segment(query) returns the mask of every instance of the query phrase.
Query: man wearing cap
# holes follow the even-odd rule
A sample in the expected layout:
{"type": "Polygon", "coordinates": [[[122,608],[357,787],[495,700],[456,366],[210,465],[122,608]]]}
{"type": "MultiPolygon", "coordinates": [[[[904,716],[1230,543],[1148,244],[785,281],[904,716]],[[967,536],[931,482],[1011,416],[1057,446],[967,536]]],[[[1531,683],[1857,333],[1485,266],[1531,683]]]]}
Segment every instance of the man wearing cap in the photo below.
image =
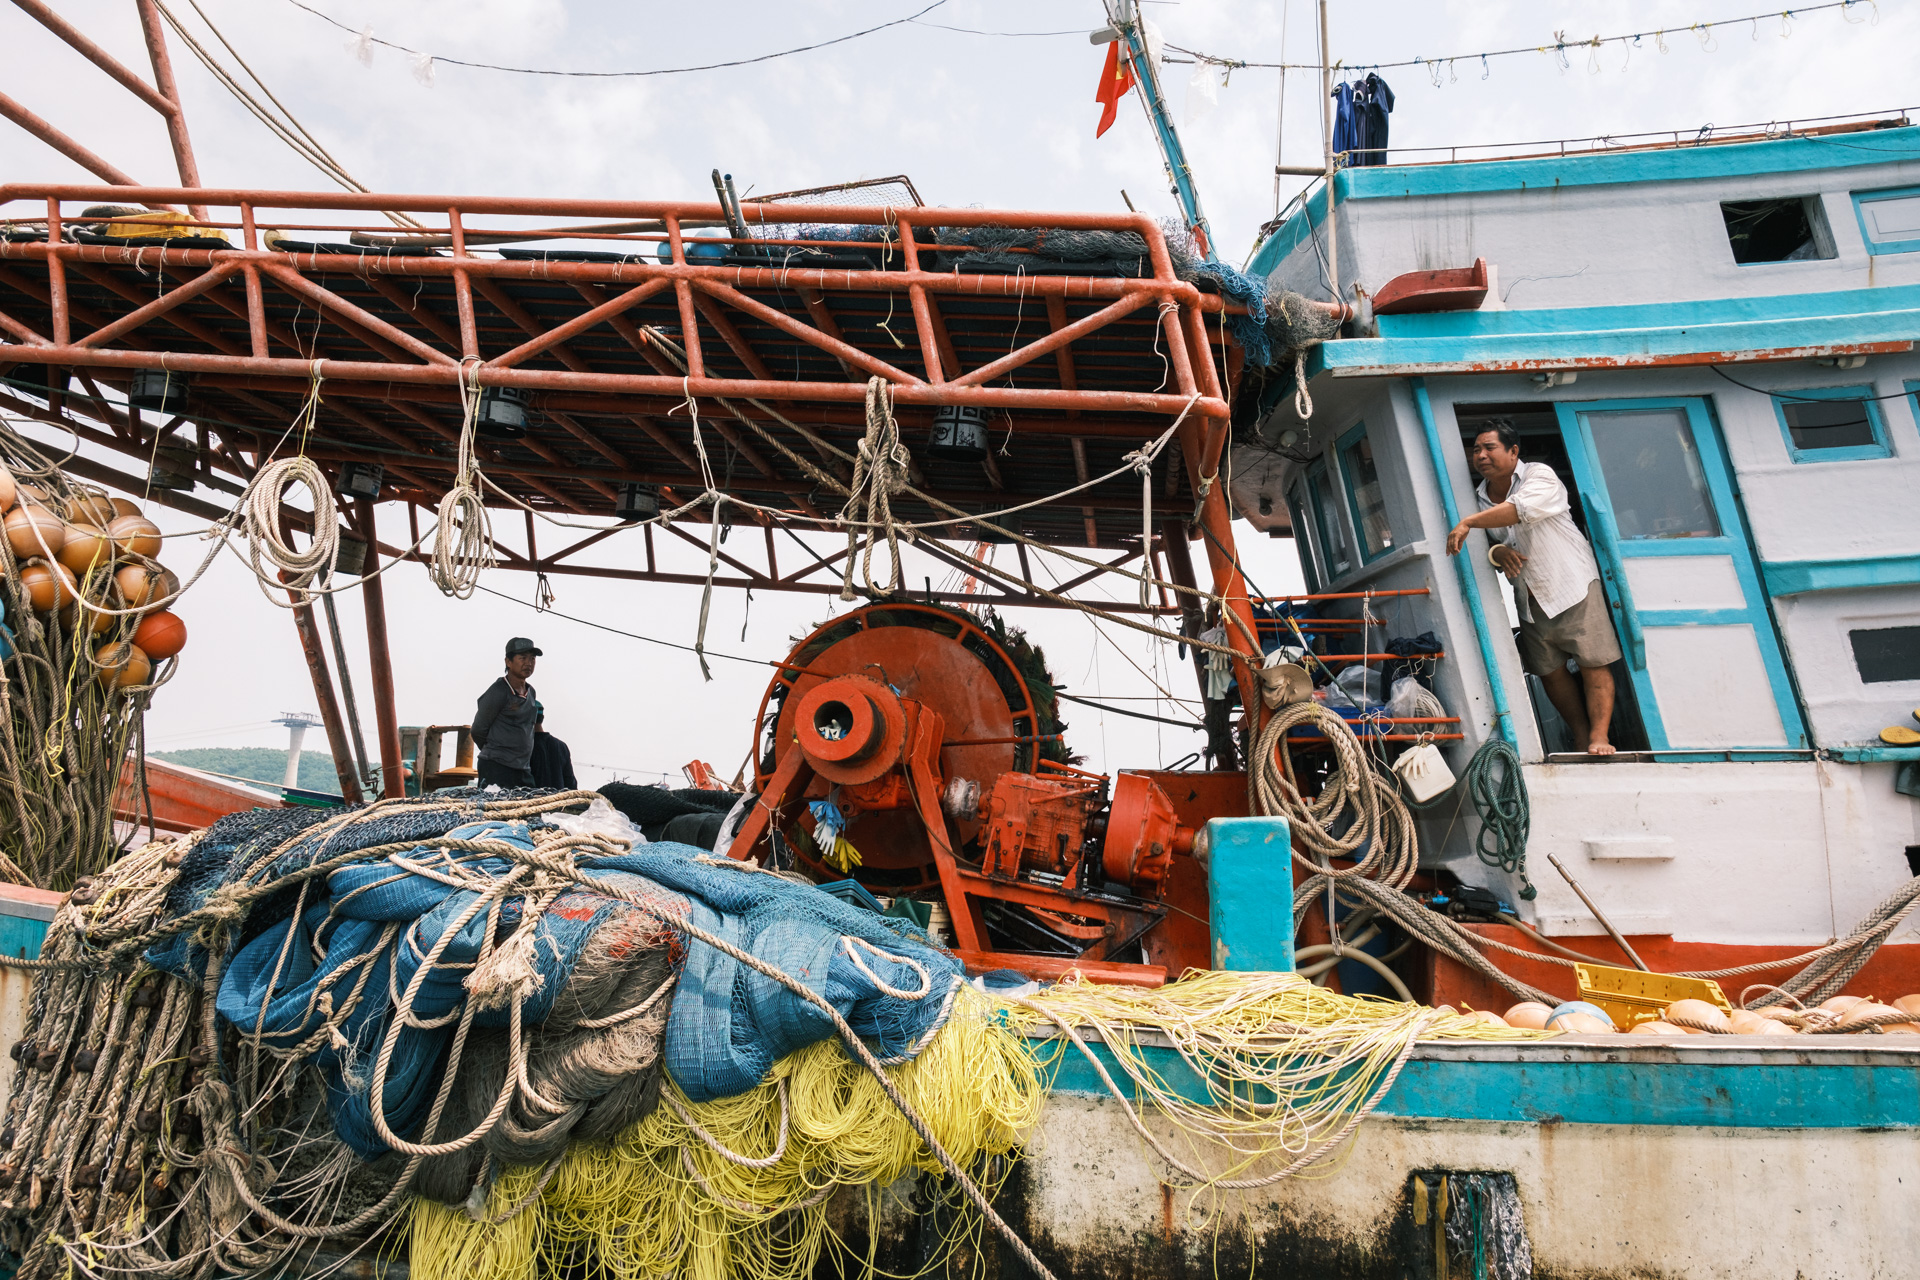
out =
{"type": "Polygon", "coordinates": [[[479,698],[472,726],[472,738],[479,748],[478,781],[479,786],[532,787],[536,785],[531,766],[539,702],[529,681],[541,652],[528,637],[515,637],[506,642],[505,671],[479,698]]]}
{"type": "Polygon", "coordinates": [[[544,722],[544,707],[537,699],[534,703],[535,715],[535,735],[530,764],[537,785],[544,788],[575,790],[578,785],[571,761],[570,749],[566,743],[547,731],[544,722]]]}

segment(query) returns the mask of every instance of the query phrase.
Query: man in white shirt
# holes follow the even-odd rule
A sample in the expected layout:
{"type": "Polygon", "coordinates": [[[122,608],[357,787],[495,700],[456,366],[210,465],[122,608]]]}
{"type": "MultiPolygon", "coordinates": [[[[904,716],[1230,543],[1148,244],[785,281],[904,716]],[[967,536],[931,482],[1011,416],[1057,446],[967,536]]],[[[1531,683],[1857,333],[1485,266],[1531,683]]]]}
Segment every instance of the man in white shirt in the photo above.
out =
{"type": "Polygon", "coordinates": [[[1468,457],[1482,481],[1477,490],[1478,510],[1460,521],[1447,536],[1448,554],[1460,553],[1472,528],[1485,529],[1493,543],[1489,560],[1516,585],[1523,669],[1540,678],[1552,703],[1590,755],[1614,754],[1608,735],[1615,694],[1610,665],[1622,656],[1591,548],[1572,521],[1567,489],[1548,464],[1520,461],[1517,434],[1509,422],[1495,420],[1477,433],[1468,457]],[[1578,681],[1567,669],[1570,660],[1579,667],[1578,681]]]}

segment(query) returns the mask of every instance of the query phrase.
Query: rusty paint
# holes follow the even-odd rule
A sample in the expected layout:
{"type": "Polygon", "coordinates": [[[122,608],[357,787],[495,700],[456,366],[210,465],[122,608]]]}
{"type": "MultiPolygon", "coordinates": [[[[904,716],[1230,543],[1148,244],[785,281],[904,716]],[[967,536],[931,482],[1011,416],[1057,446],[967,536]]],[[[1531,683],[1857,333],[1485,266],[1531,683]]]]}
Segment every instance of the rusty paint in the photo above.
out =
{"type": "Polygon", "coordinates": [[[1861,343],[1843,343],[1661,355],[1641,354],[1541,359],[1493,360],[1414,364],[1354,365],[1329,370],[1335,378],[1384,377],[1556,371],[1592,369],[1679,367],[1721,364],[1740,364],[1803,360],[1838,355],[1867,355],[1911,352],[1913,341],[1897,340],[1861,343]]]}

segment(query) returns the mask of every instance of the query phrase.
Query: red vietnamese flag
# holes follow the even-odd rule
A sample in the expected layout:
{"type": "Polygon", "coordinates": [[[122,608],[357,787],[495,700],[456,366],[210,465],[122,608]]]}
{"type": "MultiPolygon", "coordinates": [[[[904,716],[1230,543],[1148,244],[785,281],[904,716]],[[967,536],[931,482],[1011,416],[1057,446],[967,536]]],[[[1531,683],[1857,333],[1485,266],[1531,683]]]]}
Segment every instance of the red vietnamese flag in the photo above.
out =
{"type": "Polygon", "coordinates": [[[1100,84],[1095,99],[1104,108],[1096,130],[1096,139],[1105,133],[1117,119],[1118,100],[1135,87],[1130,61],[1122,62],[1120,58],[1120,39],[1109,43],[1100,84]]]}

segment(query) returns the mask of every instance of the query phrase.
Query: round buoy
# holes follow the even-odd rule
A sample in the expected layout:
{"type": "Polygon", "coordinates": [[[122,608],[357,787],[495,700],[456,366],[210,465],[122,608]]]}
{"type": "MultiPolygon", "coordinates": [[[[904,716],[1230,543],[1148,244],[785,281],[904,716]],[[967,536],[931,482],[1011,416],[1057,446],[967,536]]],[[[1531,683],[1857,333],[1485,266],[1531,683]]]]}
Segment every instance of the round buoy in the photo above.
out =
{"type": "Polygon", "coordinates": [[[1523,1001],[1512,1006],[1504,1015],[1505,1022],[1510,1026],[1531,1029],[1545,1029],[1547,1018],[1552,1014],[1552,1008],[1543,1003],[1536,1001],[1523,1001]]]}
{"type": "Polygon", "coordinates": [[[134,632],[132,642],[155,662],[162,662],[178,654],[184,647],[187,637],[187,629],[179,616],[169,611],[163,610],[146,616],[134,632]]]}
{"type": "Polygon", "coordinates": [[[1610,1017],[1596,1005],[1582,1001],[1565,1002],[1553,1009],[1546,1020],[1546,1029],[1576,1034],[1596,1034],[1613,1033],[1616,1029],[1610,1017]]]}
{"type": "Polygon", "coordinates": [[[1844,1014],[1855,1006],[1865,1001],[1865,997],[1849,995],[1836,995],[1821,1003],[1818,1008],[1834,1014],[1844,1014]]]}
{"type": "Polygon", "coordinates": [[[1630,1029],[1629,1034],[1659,1036],[1686,1036],[1687,1029],[1657,1019],[1637,1023],[1630,1029]]]}
{"type": "Polygon", "coordinates": [[[128,499],[119,497],[111,497],[109,501],[116,519],[125,516],[141,516],[143,512],[138,504],[128,499]]]}
{"type": "Polygon", "coordinates": [[[69,499],[66,505],[68,519],[74,523],[104,527],[112,522],[118,515],[113,503],[105,494],[82,492],[69,499]]]}
{"type": "Polygon", "coordinates": [[[90,572],[110,565],[116,557],[115,544],[102,527],[89,523],[77,523],[67,526],[64,532],[64,542],[58,554],[58,560],[77,576],[83,578],[90,572]]]}
{"type": "Polygon", "coordinates": [[[10,471],[3,466],[0,466],[0,511],[11,510],[15,504],[18,496],[18,487],[10,471]]]}
{"type": "Polygon", "coordinates": [[[1487,1010],[1470,1010],[1464,1016],[1480,1024],[1491,1027],[1507,1027],[1511,1025],[1499,1015],[1487,1010]]]}
{"type": "Polygon", "coordinates": [[[1891,1006],[1867,1000],[1860,1000],[1848,1007],[1836,1024],[1838,1031],[1863,1031],[1872,1029],[1860,1025],[1864,1022],[1875,1017],[1900,1014],[1905,1012],[1891,1006]]]}
{"type": "Polygon", "coordinates": [[[111,521],[107,529],[122,556],[152,557],[158,555],[162,546],[162,536],[158,526],[141,515],[119,516],[111,521]]]}
{"type": "Polygon", "coordinates": [[[22,559],[34,557],[56,558],[64,545],[66,525],[57,515],[43,506],[23,502],[6,516],[4,522],[5,534],[16,556],[22,559]]]}
{"type": "Polygon", "coordinates": [[[116,584],[128,608],[141,608],[170,598],[179,591],[179,583],[174,574],[162,567],[151,569],[145,565],[135,564],[122,567],[115,576],[116,584]]]}
{"type": "Polygon", "coordinates": [[[151,674],[152,663],[147,654],[135,645],[125,642],[112,642],[98,646],[94,652],[94,660],[98,668],[101,681],[114,688],[123,689],[146,684],[151,674]]]}
{"type": "Polygon", "coordinates": [[[61,565],[41,562],[30,565],[20,571],[19,580],[27,595],[32,608],[38,613],[48,613],[64,607],[76,598],[76,584],[72,573],[61,565]]]}
{"type": "Polygon", "coordinates": [[[1782,1025],[1751,1010],[1739,1008],[1726,1015],[1728,1028],[1732,1034],[1743,1035],[1766,1034],[1765,1027],[1771,1025],[1782,1025]]]}
{"type": "Polygon", "coordinates": [[[1665,1019],[1678,1025],[1711,1033],[1729,1031],[1729,1022],[1727,1014],[1711,1002],[1695,999],[1684,999],[1670,1002],[1664,1014],[1665,1019]]]}

